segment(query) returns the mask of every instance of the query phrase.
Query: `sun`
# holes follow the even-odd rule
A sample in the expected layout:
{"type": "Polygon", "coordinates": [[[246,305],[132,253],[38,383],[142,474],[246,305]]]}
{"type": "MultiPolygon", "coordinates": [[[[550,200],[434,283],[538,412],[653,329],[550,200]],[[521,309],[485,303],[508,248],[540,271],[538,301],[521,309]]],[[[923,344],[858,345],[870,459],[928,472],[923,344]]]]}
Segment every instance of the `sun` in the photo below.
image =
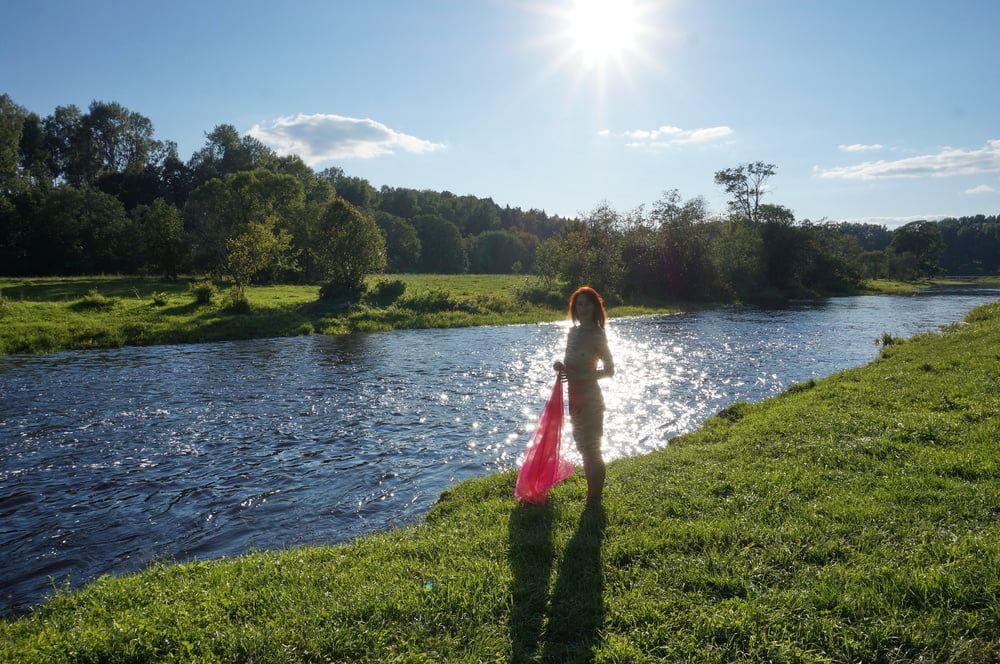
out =
{"type": "Polygon", "coordinates": [[[631,93],[638,96],[643,92],[637,82],[649,72],[661,72],[664,68],[664,49],[675,42],[674,30],[667,28],[672,22],[674,0],[529,0],[523,7],[543,20],[533,21],[534,36],[528,41],[529,48],[542,48],[551,59],[537,68],[532,87],[545,85],[556,77],[571,81],[572,94],[594,94],[598,111],[610,94],[631,93]]]}
{"type": "Polygon", "coordinates": [[[590,67],[603,67],[613,60],[621,60],[628,54],[638,49],[638,43],[642,30],[640,10],[636,3],[628,0],[575,0],[565,13],[567,23],[566,34],[573,50],[581,59],[584,65],[590,67]]]}

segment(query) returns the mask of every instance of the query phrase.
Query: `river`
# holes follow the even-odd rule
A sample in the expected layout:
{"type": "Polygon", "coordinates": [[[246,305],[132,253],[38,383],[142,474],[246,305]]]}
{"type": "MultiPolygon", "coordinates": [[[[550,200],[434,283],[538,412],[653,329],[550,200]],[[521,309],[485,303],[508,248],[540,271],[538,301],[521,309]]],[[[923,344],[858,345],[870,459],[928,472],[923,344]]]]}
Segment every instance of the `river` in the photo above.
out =
{"type": "MultiPolygon", "coordinates": [[[[53,584],[77,586],[102,574],[135,571],[155,560],[185,560],[237,555],[250,550],[336,542],[421,518],[445,489],[458,481],[515,467],[552,383],[551,363],[561,356],[568,324],[548,324],[269,339],[5,357],[0,363],[0,613],[20,613],[52,593],[53,584]]],[[[608,409],[604,447],[608,460],[658,449],[734,401],[766,399],[794,383],[863,364],[877,356],[874,340],[884,331],[905,337],[959,321],[970,308],[1000,297],[1000,288],[940,288],[915,295],[834,298],[771,309],[741,308],[611,320],[608,334],[618,373],[603,385],[608,409]]]]}

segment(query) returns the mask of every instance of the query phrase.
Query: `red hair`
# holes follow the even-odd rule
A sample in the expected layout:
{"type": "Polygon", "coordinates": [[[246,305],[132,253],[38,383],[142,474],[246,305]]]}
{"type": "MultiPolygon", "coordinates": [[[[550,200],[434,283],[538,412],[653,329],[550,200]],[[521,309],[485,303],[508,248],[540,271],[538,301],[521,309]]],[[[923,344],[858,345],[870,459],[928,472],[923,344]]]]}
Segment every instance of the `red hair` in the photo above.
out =
{"type": "Polygon", "coordinates": [[[603,329],[607,318],[607,313],[605,307],[604,300],[596,290],[588,286],[581,286],[570,295],[568,317],[575,323],[579,322],[575,309],[576,300],[581,295],[587,295],[591,297],[595,305],[594,310],[594,323],[598,326],[603,329]]]}

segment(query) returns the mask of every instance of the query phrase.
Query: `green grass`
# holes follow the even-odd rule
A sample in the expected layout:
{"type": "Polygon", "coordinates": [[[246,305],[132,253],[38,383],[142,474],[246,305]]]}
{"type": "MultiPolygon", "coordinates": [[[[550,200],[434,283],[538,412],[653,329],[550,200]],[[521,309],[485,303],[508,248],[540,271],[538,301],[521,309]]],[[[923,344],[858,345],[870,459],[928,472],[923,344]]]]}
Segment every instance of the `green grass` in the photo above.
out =
{"type": "Polygon", "coordinates": [[[931,285],[929,281],[906,282],[887,279],[865,279],[862,284],[861,293],[868,295],[891,294],[902,294],[915,292],[931,285]]]}
{"type": "MultiPolygon", "coordinates": [[[[247,294],[252,307],[249,315],[228,311],[229,291],[224,288],[210,305],[197,305],[189,288],[190,279],[169,281],[128,277],[0,278],[0,355],[55,352],[61,350],[288,336],[317,333],[337,334],[357,331],[529,323],[558,320],[566,316],[563,309],[523,303],[517,300],[514,290],[529,278],[511,275],[385,275],[369,278],[369,284],[384,279],[402,279],[408,287],[401,301],[386,307],[359,307],[349,312],[318,301],[318,286],[283,285],[250,287],[247,294]],[[435,290],[447,293],[437,308],[404,306],[435,290]],[[98,294],[88,297],[89,290],[98,294]]],[[[677,306],[614,308],[611,315],[631,315],[679,311],[677,306]]]]}
{"type": "Polygon", "coordinates": [[[867,279],[862,282],[861,294],[902,294],[915,292],[936,285],[1000,285],[1000,275],[996,276],[986,276],[954,277],[948,276],[908,282],[885,279],[867,279]]]}
{"type": "Polygon", "coordinates": [[[0,660],[107,662],[171,660],[279,662],[304,661],[434,662],[554,661],[992,662],[1000,659],[1000,302],[974,309],[963,324],[891,345],[870,365],[792,387],[780,396],[758,404],[736,404],[663,450],[610,464],[604,507],[584,509],[585,484],[579,474],[556,488],[547,507],[518,507],[512,498],[513,471],[465,482],[446,492],[424,522],[410,527],[360,538],[351,544],[256,553],[228,560],[154,565],[137,575],[102,577],[80,591],[60,593],[29,616],[0,623],[0,660]]]}
{"type": "Polygon", "coordinates": [[[963,285],[967,284],[984,285],[1000,285],[1000,275],[991,275],[989,276],[947,277],[936,278],[930,279],[931,283],[939,285],[963,285]]]}

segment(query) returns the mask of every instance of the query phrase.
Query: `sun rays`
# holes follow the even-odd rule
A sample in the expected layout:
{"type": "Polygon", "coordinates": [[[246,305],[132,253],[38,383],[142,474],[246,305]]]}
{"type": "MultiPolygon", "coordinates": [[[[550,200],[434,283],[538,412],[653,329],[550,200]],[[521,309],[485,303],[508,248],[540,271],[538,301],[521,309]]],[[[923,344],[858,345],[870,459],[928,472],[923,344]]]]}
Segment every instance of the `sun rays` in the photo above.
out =
{"type": "Polygon", "coordinates": [[[668,3],[664,0],[564,0],[558,3],[532,4],[527,8],[542,19],[538,27],[542,35],[533,40],[535,46],[549,53],[551,59],[543,61],[534,84],[540,86],[557,76],[569,76],[572,82],[572,97],[579,95],[590,97],[600,107],[613,83],[634,93],[638,93],[636,81],[641,72],[660,68],[652,54],[658,42],[666,36],[660,28],[654,27],[659,21],[657,15],[668,3]]]}

